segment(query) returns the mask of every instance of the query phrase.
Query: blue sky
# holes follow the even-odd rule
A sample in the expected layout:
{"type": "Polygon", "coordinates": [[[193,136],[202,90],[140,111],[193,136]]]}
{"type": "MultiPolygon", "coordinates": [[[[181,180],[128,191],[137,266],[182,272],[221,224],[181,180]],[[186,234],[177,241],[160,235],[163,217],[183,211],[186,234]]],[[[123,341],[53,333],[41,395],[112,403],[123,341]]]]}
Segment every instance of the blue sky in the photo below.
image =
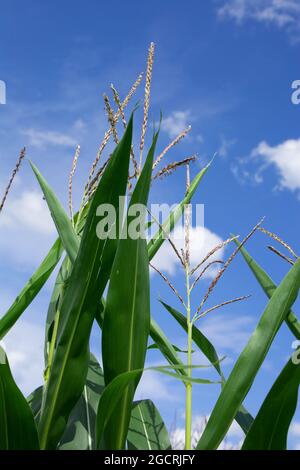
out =
{"type": "MultiPolygon", "coordinates": [[[[176,0],[154,1],[148,6],[143,2],[106,2],[54,1],[50,2],[3,0],[1,4],[0,27],[0,77],[7,85],[7,105],[0,105],[0,184],[3,190],[21,147],[26,145],[29,158],[36,163],[66,205],[68,176],[75,145],[81,144],[81,156],[75,182],[75,203],[79,203],[82,188],[102,137],[107,127],[102,98],[112,81],[123,97],[145,65],[147,50],[151,40],[156,44],[150,119],[157,121],[162,110],[163,122],[158,151],[163,149],[178,131],[191,124],[192,130],[187,138],[169,153],[166,163],[196,154],[200,157],[192,169],[193,175],[218,151],[217,156],[194,201],[205,205],[205,224],[208,240],[226,239],[231,232],[245,235],[262,216],[266,216],[265,226],[278,234],[297,250],[300,232],[296,217],[300,202],[300,143],[299,120],[300,107],[291,103],[292,81],[300,79],[299,62],[300,34],[300,2],[296,0],[221,0],[201,2],[192,0],[186,6],[176,0]]],[[[45,254],[55,236],[55,231],[29,166],[25,161],[0,220],[0,281],[1,309],[3,313],[45,254]]],[[[239,256],[218,286],[210,305],[244,294],[252,294],[252,299],[210,315],[199,324],[214,343],[219,352],[228,356],[224,366],[227,373],[245,344],[267,301],[239,256]]],[[[17,380],[25,393],[40,383],[42,364],[39,358],[43,337],[42,327],[51,290],[53,278],[7,339],[7,347],[17,380]]],[[[291,352],[292,336],[284,325],[246,401],[248,408],[255,414],[269,388],[291,352]]],[[[176,413],[180,427],[184,408],[181,385],[149,372],[142,385],[140,394],[154,399],[170,426],[176,413]]],[[[157,300],[159,296],[178,308],[178,302],[156,276],[152,276],[152,310],[154,316],[176,344],[184,347],[185,339],[180,330],[161,308],[157,300]]],[[[289,266],[267,250],[268,239],[258,232],[249,243],[249,250],[278,282],[289,266]]],[[[151,196],[153,202],[178,203],[184,191],[184,174],[183,170],[153,185],[151,196]]],[[[219,393],[216,385],[195,388],[195,416],[208,415],[219,393]]],[[[182,283],[179,267],[166,249],[159,260],[179,289],[182,283]]],[[[300,446],[300,414],[298,410],[290,440],[290,448],[300,446]]],[[[209,282],[205,279],[193,299],[196,307],[209,282]]],[[[96,330],[93,334],[93,347],[98,353],[101,345],[96,330]]],[[[161,356],[151,351],[148,363],[161,363],[161,356]]],[[[141,109],[137,114],[135,140],[139,135],[141,109]]],[[[238,442],[238,434],[234,429],[229,441],[238,442]]],[[[142,98],[142,87],[132,105],[142,98]]]]}

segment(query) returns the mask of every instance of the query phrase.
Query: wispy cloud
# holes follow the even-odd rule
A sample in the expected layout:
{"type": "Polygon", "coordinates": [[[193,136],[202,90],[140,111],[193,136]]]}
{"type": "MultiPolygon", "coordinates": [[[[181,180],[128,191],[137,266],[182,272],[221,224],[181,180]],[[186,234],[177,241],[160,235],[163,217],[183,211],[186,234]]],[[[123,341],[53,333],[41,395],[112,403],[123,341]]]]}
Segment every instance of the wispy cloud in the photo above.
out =
{"type": "Polygon", "coordinates": [[[218,15],[222,18],[233,18],[237,23],[241,24],[246,20],[253,20],[261,23],[270,24],[282,29],[293,30],[300,28],[300,5],[298,0],[228,0],[221,5],[218,9],[218,15]]]}
{"type": "Polygon", "coordinates": [[[173,402],[180,401],[179,395],[174,394],[174,380],[171,380],[158,372],[152,371],[146,371],[143,375],[140,383],[137,390],[136,395],[136,399],[146,399],[150,398],[155,401],[171,401],[173,402]]]}
{"type": "Polygon", "coordinates": [[[162,130],[168,134],[170,138],[174,138],[185,129],[189,126],[191,119],[191,113],[188,109],[184,111],[176,111],[172,112],[169,116],[163,119],[161,125],[162,130]]]}
{"type": "Polygon", "coordinates": [[[22,131],[23,135],[28,136],[29,144],[35,147],[40,148],[45,147],[48,145],[54,146],[69,147],[74,147],[77,143],[75,139],[69,135],[55,131],[45,130],[38,130],[34,128],[30,128],[22,131]]]}
{"type": "Polygon", "coordinates": [[[217,153],[222,157],[227,157],[230,149],[236,144],[237,140],[238,139],[228,139],[223,135],[221,135],[221,142],[217,153]]]}
{"type": "Polygon", "coordinates": [[[209,317],[201,323],[201,328],[203,332],[215,346],[218,351],[222,353],[225,352],[240,353],[243,348],[246,344],[249,338],[249,336],[253,327],[253,318],[249,316],[228,314],[224,313],[226,316],[226,322],[224,317],[221,322],[218,314],[209,317]]]}

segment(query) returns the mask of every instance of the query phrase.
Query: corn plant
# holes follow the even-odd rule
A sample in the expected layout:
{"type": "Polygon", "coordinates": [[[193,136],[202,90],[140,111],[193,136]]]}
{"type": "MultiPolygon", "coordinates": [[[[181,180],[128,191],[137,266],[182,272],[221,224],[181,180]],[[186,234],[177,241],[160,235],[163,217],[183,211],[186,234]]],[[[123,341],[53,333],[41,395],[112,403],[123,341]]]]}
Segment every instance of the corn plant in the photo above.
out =
{"type": "MultiPolygon", "coordinates": [[[[190,166],[195,160],[194,156],[158,168],[164,157],[191,129],[186,129],[161,152],[156,152],[159,130],[155,131],[148,152],[145,156],[154,50],[151,43],[147,64],[142,130],[137,153],[133,145],[137,110],[127,119],[124,111],[143,79],[140,75],[122,102],[113,84],[111,88],[117,111],[113,110],[107,95],[104,99],[109,125],[92,166],[78,211],[74,213],[72,194],[73,180],[81,147],[76,148],[69,180],[69,215],[65,210],[54,191],[35,165],[31,166],[47,204],[57,231],[58,238],[40,265],[0,320],[0,340],[10,331],[41,290],[55,269],[59,267],[48,309],[45,328],[45,365],[43,383],[25,399],[12,377],[6,352],[0,347],[0,449],[19,449],[104,450],[127,449],[166,450],[171,448],[170,435],[158,409],[150,399],[135,401],[136,390],[143,373],[147,373],[146,361],[148,350],[153,347],[159,350],[166,363],[153,368],[157,373],[166,374],[184,385],[186,400],[185,449],[192,449],[193,386],[221,386],[220,394],[196,446],[197,450],[218,449],[234,419],[245,433],[243,449],[286,449],[289,426],[296,409],[300,375],[300,368],[290,359],[271,388],[255,419],[246,409],[243,403],[279,329],[285,321],[295,337],[300,340],[300,322],[291,310],[300,289],[300,261],[294,251],[278,237],[261,228],[261,221],[240,243],[235,235],[218,245],[193,267],[190,262],[190,203],[201,182],[211,167],[210,162],[190,182],[190,166]],[[267,305],[248,343],[236,361],[227,379],[222,370],[222,362],[214,346],[201,330],[201,318],[214,310],[244,299],[244,295],[209,308],[205,305],[218,282],[240,252],[268,297],[267,305]],[[134,220],[132,210],[135,205],[147,206],[151,184],[184,166],[187,171],[186,189],[182,201],[161,225],[150,212],[150,222],[139,222],[139,237],[128,236],[128,228],[134,220]],[[162,304],[179,325],[187,343],[187,365],[179,356],[180,349],[173,344],[151,316],[149,265],[159,273],[179,299],[184,309],[184,314],[161,300],[162,304]],[[259,229],[272,236],[289,250],[292,259],[271,248],[292,266],[278,287],[246,251],[245,244],[259,229]],[[170,243],[182,266],[185,277],[186,297],[182,298],[170,280],[152,264],[153,259],[164,243],[170,243]],[[191,310],[191,295],[207,269],[218,262],[221,266],[195,313],[191,310]],[[195,375],[193,371],[201,366],[193,363],[192,348],[199,348],[216,372],[216,379],[212,381],[195,375]],[[185,249],[180,253],[170,235],[185,210],[185,249]],[[102,352],[102,368],[90,350],[90,340],[93,324],[102,330],[98,337],[102,352]],[[98,207],[109,204],[116,211],[113,225],[99,224],[98,207]],[[233,242],[238,246],[224,263],[211,260],[211,255],[233,242]],[[148,242],[143,234],[149,225],[157,224],[157,233],[148,242]],[[116,147],[101,164],[108,143],[113,138],[116,147]],[[119,199],[128,194],[129,204],[126,210],[119,205],[119,199]],[[115,237],[109,236],[116,227],[122,227],[115,237]],[[120,139],[119,120],[124,129],[120,139]]],[[[5,193],[0,208],[2,212],[15,175],[26,153],[23,149],[5,193]]]]}

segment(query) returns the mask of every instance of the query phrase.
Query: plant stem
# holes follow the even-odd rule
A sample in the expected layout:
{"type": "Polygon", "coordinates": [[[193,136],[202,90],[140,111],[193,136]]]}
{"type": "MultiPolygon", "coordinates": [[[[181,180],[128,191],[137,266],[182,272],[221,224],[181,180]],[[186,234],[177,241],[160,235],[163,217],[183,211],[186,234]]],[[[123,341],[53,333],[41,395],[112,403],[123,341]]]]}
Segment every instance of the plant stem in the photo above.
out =
{"type": "MultiPolygon", "coordinates": [[[[186,303],[186,313],[188,336],[188,343],[187,347],[188,351],[187,364],[187,371],[188,379],[192,378],[192,332],[191,311],[190,299],[191,295],[190,278],[190,236],[191,216],[190,205],[188,204],[185,208],[185,241],[184,260],[186,283],[186,294],[187,298],[186,303]]],[[[191,433],[192,435],[192,382],[188,381],[186,384],[186,413],[185,446],[185,450],[192,450],[191,433]]],[[[186,177],[186,186],[187,194],[190,189],[190,168],[188,163],[186,169],[187,170],[186,177]]]]}
{"type": "MultiPolygon", "coordinates": [[[[192,368],[191,370],[192,362],[192,325],[191,318],[190,295],[190,287],[189,264],[186,267],[186,279],[187,301],[187,316],[188,338],[188,344],[187,351],[188,349],[187,360],[187,366],[188,364],[187,372],[188,378],[192,378],[192,368]]],[[[192,422],[192,383],[187,381],[186,388],[186,412],[185,435],[185,450],[192,450],[191,446],[192,422]]]]}

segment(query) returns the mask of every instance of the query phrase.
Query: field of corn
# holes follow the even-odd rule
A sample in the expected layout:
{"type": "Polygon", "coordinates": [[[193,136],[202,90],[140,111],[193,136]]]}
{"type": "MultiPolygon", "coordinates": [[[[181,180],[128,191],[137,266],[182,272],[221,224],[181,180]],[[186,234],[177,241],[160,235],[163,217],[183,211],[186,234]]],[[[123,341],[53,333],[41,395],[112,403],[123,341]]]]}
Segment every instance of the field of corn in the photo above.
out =
{"type": "MultiPolygon", "coordinates": [[[[0,339],[5,346],[5,337],[38,295],[55,269],[59,269],[46,316],[44,358],[44,382],[26,398],[16,384],[9,365],[9,355],[0,346],[0,450],[169,450],[176,447],[156,405],[151,399],[135,400],[136,390],[143,374],[147,372],[146,361],[149,350],[156,349],[161,353],[161,365],[150,369],[182,383],[182,391],[185,395],[185,450],[217,450],[235,420],[244,433],[242,450],[283,450],[287,448],[288,433],[297,405],[300,376],[300,350],[295,350],[265,397],[258,397],[262,404],[256,416],[252,416],[243,404],[278,332],[285,322],[296,340],[300,340],[300,321],[292,310],[300,289],[300,261],[292,248],[278,236],[264,228],[262,220],[242,239],[230,233],[224,242],[213,249],[196,265],[192,265],[190,251],[191,207],[194,195],[213,169],[214,159],[191,178],[194,156],[164,166],[164,156],[189,133],[190,127],[183,131],[160,154],[156,151],[160,128],[159,120],[152,128],[148,121],[150,102],[154,44],[150,44],[145,74],[139,76],[125,98],[121,99],[115,87],[111,86],[112,99],[104,95],[108,126],[87,180],[80,207],[73,209],[73,179],[80,156],[80,146],[76,148],[69,179],[69,213],[65,211],[52,186],[32,162],[33,178],[37,179],[57,231],[57,240],[8,310],[0,319],[0,339]],[[223,373],[222,357],[201,330],[201,318],[247,297],[239,297],[208,307],[207,301],[213,299],[215,288],[234,259],[238,270],[239,263],[246,263],[266,297],[266,306],[245,347],[235,362],[228,377],[223,373]],[[134,218],[131,210],[136,203],[146,207],[153,180],[165,182],[176,170],[185,171],[186,179],[181,202],[161,224],[148,210],[140,224],[138,237],[123,236],[134,218]],[[165,289],[172,290],[178,309],[160,300],[166,311],[177,323],[186,344],[185,358],[151,316],[150,297],[151,269],[165,281],[165,289]],[[272,273],[266,272],[247,250],[247,243],[259,230],[274,241],[279,248],[270,247],[286,264],[286,274],[278,286],[271,280],[272,273]],[[210,386],[219,387],[219,396],[199,436],[193,435],[193,389],[210,386]],[[153,262],[163,244],[170,244],[179,261],[186,285],[179,289],[153,262]],[[115,208],[116,216],[113,226],[123,227],[116,237],[102,237],[107,227],[99,222],[99,206],[109,204],[115,208]],[[217,272],[195,312],[191,300],[206,271],[217,266],[217,272]],[[184,250],[179,250],[170,236],[180,218],[184,219],[184,250]],[[90,350],[91,330],[96,325],[102,360],[101,366],[90,350]],[[193,362],[193,350],[200,350],[215,373],[214,380],[206,378],[207,367],[193,362]],[[142,104],[128,112],[134,95],[140,86],[146,88],[142,104]],[[225,262],[216,260],[215,255],[226,246],[233,249],[225,262]],[[127,194],[129,202],[124,214],[120,212],[119,198],[127,194]],[[142,235],[150,226],[157,232],[149,239],[142,235]],[[136,115],[142,115],[142,133],[135,125],[136,115]],[[146,132],[153,134],[151,147],[146,149],[146,132]],[[112,140],[116,149],[111,153],[107,151],[107,145],[112,140]]],[[[27,154],[23,148],[0,205],[0,218],[10,192],[13,181],[27,154]]]]}

